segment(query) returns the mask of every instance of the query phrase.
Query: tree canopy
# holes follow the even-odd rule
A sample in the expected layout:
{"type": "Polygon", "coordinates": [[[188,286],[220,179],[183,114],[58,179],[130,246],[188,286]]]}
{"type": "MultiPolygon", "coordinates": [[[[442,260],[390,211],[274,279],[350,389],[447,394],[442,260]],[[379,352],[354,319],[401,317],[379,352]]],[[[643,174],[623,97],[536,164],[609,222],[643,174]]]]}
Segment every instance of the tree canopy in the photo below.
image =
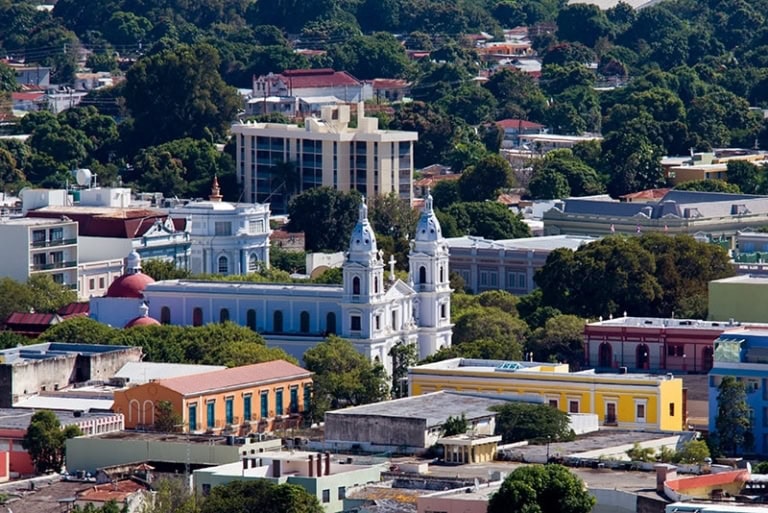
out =
{"type": "Polygon", "coordinates": [[[488,506],[488,513],[505,513],[511,511],[516,511],[530,513],[589,513],[597,501],[588,491],[583,481],[564,466],[552,464],[550,465],[529,465],[515,469],[504,481],[499,491],[491,497],[488,506]]]}
{"type": "Polygon", "coordinates": [[[324,509],[316,497],[300,486],[291,484],[277,484],[267,479],[257,479],[244,481],[238,480],[212,488],[210,493],[205,499],[200,509],[200,513],[323,513],[324,509]]]}
{"type": "Polygon", "coordinates": [[[42,410],[35,413],[32,417],[30,423],[22,440],[22,446],[28,452],[38,473],[59,472],[64,462],[66,440],[82,434],[79,428],[74,425],[63,427],[55,413],[49,410],[42,410]]]}

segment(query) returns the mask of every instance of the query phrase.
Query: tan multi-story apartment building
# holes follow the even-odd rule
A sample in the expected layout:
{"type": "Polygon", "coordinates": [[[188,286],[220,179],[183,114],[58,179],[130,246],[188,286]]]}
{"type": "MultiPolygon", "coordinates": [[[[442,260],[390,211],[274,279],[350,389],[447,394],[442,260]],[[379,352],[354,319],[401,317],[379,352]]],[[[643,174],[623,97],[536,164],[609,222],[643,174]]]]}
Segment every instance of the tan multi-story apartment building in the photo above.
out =
{"type": "Polygon", "coordinates": [[[365,117],[363,103],[357,106],[357,127],[350,127],[350,106],[324,107],[319,118],[307,117],[303,125],[247,122],[233,124],[232,132],[236,138],[237,154],[237,175],[244,192],[243,200],[252,203],[269,203],[273,213],[285,213],[289,196],[319,186],[328,186],[341,191],[356,190],[367,196],[397,193],[401,199],[413,201],[413,144],[419,138],[416,132],[385,130],[378,128],[378,118],[365,117]],[[284,163],[291,163],[295,168],[296,176],[286,180],[280,166],[284,163]]]}
{"type": "Polygon", "coordinates": [[[0,238],[3,242],[3,257],[0,261],[0,276],[24,282],[31,276],[37,274],[49,274],[55,282],[77,289],[78,279],[78,223],[67,218],[49,219],[27,218],[15,218],[0,221],[0,238]]]}

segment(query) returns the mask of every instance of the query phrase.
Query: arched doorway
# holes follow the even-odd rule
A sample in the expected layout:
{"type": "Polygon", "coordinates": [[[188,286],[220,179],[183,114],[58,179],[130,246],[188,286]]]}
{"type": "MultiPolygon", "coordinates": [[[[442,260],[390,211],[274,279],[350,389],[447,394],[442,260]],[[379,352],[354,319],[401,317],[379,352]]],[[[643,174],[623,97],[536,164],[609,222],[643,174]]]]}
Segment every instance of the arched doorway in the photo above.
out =
{"type": "Polygon", "coordinates": [[[202,308],[197,307],[193,309],[193,326],[202,326],[203,322],[203,313],[202,308]]]}
{"type": "Polygon", "coordinates": [[[641,369],[647,370],[650,366],[650,354],[648,346],[645,344],[639,344],[636,349],[636,368],[641,369]]]}
{"type": "Polygon", "coordinates": [[[336,314],[333,312],[329,312],[326,317],[326,333],[329,335],[337,333],[336,324],[336,314]]]}
{"type": "Polygon", "coordinates": [[[612,346],[609,342],[604,342],[600,344],[598,354],[598,367],[611,367],[613,362],[613,353],[612,346]]]}
{"type": "Polygon", "coordinates": [[[702,351],[702,371],[708,372],[712,369],[713,365],[713,347],[705,347],[702,351]]]}

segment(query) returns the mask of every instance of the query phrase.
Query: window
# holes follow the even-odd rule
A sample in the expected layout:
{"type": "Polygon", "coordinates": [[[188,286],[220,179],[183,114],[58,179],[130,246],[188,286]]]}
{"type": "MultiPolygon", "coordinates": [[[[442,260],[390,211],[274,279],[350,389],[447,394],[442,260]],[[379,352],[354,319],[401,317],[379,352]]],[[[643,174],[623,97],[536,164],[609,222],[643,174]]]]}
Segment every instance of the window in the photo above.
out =
{"type": "Polygon", "coordinates": [[[557,408],[559,407],[558,400],[556,399],[549,399],[548,403],[550,407],[557,408]]]}
{"type": "Polygon", "coordinates": [[[675,356],[675,351],[676,351],[675,347],[677,347],[674,345],[670,345],[666,348],[668,349],[667,354],[669,356],[675,356]]]}
{"type": "Polygon", "coordinates": [[[64,275],[60,273],[58,273],[52,275],[52,279],[54,282],[55,283],[60,284],[64,284],[64,275]]]}
{"type": "Polygon", "coordinates": [[[391,313],[391,325],[393,330],[397,330],[398,329],[397,316],[397,312],[398,311],[394,310],[391,313]]]}
{"type": "Polygon", "coordinates": [[[442,319],[446,319],[447,317],[447,305],[443,303],[443,304],[440,305],[440,316],[442,319]]]}
{"type": "Polygon", "coordinates": [[[203,483],[202,486],[202,492],[203,496],[207,496],[210,495],[211,488],[211,484],[207,483],[203,483]]]}
{"type": "Polygon", "coordinates": [[[380,322],[380,315],[376,315],[374,318],[375,322],[375,329],[377,330],[381,329],[380,322]]]}
{"type": "Polygon", "coordinates": [[[329,312],[326,317],[326,332],[329,334],[336,334],[336,316],[334,312],[329,312]]]}
{"type": "Polygon", "coordinates": [[[275,392],[276,411],[276,415],[283,415],[284,411],[283,404],[283,388],[278,388],[275,392]]]}
{"type": "Polygon", "coordinates": [[[322,492],[322,502],[325,503],[329,503],[330,501],[330,489],[324,489],[322,492]]]}
{"type": "Polygon", "coordinates": [[[231,226],[231,222],[215,222],[214,227],[216,236],[230,236],[232,233],[231,226]]]}
{"type": "Polygon", "coordinates": [[[256,331],[256,311],[253,309],[248,309],[246,315],[246,321],[247,327],[254,331],[256,331]]]}
{"type": "Polygon", "coordinates": [[[36,266],[41,266],[46,264],[47,258],[46,254],[44,253],[38,253],[33,255],[33,264],[36,266]]]}
{"type": "Polygon", "coordinates": [[[218,259],[218,273],[221,274],[228,274],[229,272],[228,258],[225,256],[220,256],[218,259]]]}
{"type": "Polygon", "coordinates": [[[300,314],[300,333],[309,333],[310,329],[310,317],[309,312],[303,310],[300,314]]]}
{"type": "Polygon", "coordinates": [[[248,393],[243,396],[243,421],[250,421],[252,418],[252,394],[248,393]]]}
{"type": "Polygon", "coordinates": [[[189,431],[193,432],[197,430],[197,404],[190,404],[188,407],[188,417],[189,431]]]}
{"type": "Polygon", "coordinates": [[[350,319],[350,330],[353,331],[361,331],[361,317],[357,315],[353,315],[350,319]]]}
{"type": "Polygon", "coordinates": [[[261,393],[260,402],[260,418],[269,418],[269,398],[268,393],[269,392],[265,391],[261,393]]]}
{"type": "Polygon", "coordinates": [[[423,265],[419,269],[419,284],[425,284],[427,280],[426,275],[426,269],[423,265]]]}
{"type": "Polygon", "coordinates": [[[525,273],[519,273],[518,276],[518,288],[521,289],[526,289],[527,287],[527,277],[525,273]]]}
{"type": "Polygon", "coordinates": [[[340,486],[338,489],[338,500],[342,500],[346,498],[346,489],[344,486],[340,486]]]}
{"type": "Polygon", "coordinates": [[[165,306],[164,305],[161,309],[161,311],[160,320],[161,324],[166,324],[166,325],[171,323],[171,312],[169,307],[165,306]]]}
{"type": "Polygon", "coordinates": [[[202,326],[203,322],[203,312],[201,308],[198,307],[193,309],[193,326],[202,326]]]}
{"type": "Polygon", "coordinates": [[[258,256],[254,253],[252,253],[249,258],[248,267],[248,272],[249,272],[253,273],[258,271],[260,266],[258,256]]]}
{"type": "Polygon", "coordinates": [[[33,230],[32,235],[33,243],[44,243],[46,240],[46,234],[45,230],[33,230]]]}
{"type": "Polygon", "coordinates": [[[230,320],[230,317],[229,310],[223,307],[220,311],[219,321],[220,323],[224,323],[230,320]]]}
{"type": "Polygon", "coordinates": [[[90,278],[88,284],[89,282],[89,289],[91,290],[95,288],[95,280],[94,278],[90,278]]]}
{"type": "Polygon", "coordinates": [[[63,241],[63,228],[51,228],[49,234],[49,238],[51,242],[59,242],[63,241]]]}
{"type": "Polygon", "coordinates": [[[273,332],[278,333],[283,333],[283,315],[282,311],[278,310],[273,313],[273,332]]]}
{"type": "Polygon", "coordinates": [[[50,253],[50,257],[51,263],[62,263],[64,260],[63,256],[63,252],[59,251],[58,252],[54,252],[50,253]]]}
{"type": "Polygon", "coordinates": [[[636,408],[636,422],[640,423],[644,423],[646,420],[646,402],[636,402],[635,406],[636,408]]]}
{"type": "Polygon", "coordinates": [[[671,402],[669,404],[669,416],[674,417],[675,413],[675,404],[671,402]]]}
{"type": "Polygon", "coordinates": [[[290,413],[294,414],[299,412],[298,386],[292,386],[290,389],[290,403],[289,407],[290,413]]]}
{"type": "Polygon", "coordinates": [[[378,277],[375,277],[374,280],[374,292],[377,293],[379,292],[379,281],[378,277]]]}
{"type": "Polygon", "coordinates": [[[102,278],[99,278],[99,288],[104,289],[106,285],[106,282],[104,277],[100,277],[102,278]]]}
{"type": "Polygon", "coordinates": [[[441,265],[439,269],[439,281],[442,282],[444,281],[444,269],[441,265]]]}
{"type": "Polygon", "coordinates": [[[352,286],[353,291],[353,295],[360,295],[360,281],[359,277],[353,277],[352,286]]]}
{"type": "Polygon", "coordinates": [[[569,403],[569,413],[579,413],[579,401],[577,400],[570,400],[569,403]]]}
{"type": "Polygon", "coordinates": [[[215,400],[207,401],[207,427],[210,429],[215,427],[215,400]]]}
{"type": "Polygon", "coordinates": [[[234,397],[230,396],[225,399],[225,418],[226,424],[231,425],[234,421],[234,397]]]}

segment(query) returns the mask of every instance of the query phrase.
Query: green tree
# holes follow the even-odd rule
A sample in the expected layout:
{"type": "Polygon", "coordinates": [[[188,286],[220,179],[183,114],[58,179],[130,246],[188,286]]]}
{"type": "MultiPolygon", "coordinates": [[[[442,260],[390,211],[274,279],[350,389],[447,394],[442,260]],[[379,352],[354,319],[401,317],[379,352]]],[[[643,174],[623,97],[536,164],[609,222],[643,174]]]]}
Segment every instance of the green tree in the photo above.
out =
{"type": "Polygon", "coordinates": [[[475,340],[485,339],[498,341],[517,348],[520,357],[514,359],[520,359],[522,350],[522,344],[528,329],[527,325],[512,314],[494,307],[473,307],[455,317],[455,324],[453,336],[453,343],[458,345],[475,340]]]}
{"type": "Polygon", "coordinates": [[[565,176],[553,169],[545,168],[535,172],[528,185],[529,192],[532,199],[556,199],[565,198],[571,196],[571,189],[565,176]]]}
{"type": "Polygon", "coordinates": [[[522,119],[542,120],[547,106],[547,98],[529,74],[513,69],[506,68],[493,74],[484,85],[493,95],[498,100],[501,117],[506,117],[522,119]]]}
{"type": "Polygon", "coordinates": [[[727,161],[727,177],[728,183],[737,186],[740,191],[747,194],[759,194],[764,188],[765,174],[763,169],[748,161],[734,160],[727,161]]]}
{"type": "Polygon", "coordinates": [[[496,433],[502,436],[505,443],[509,443],[526,440],[537,441],[568,441],[573,439],[574,435],[571,429],[568,414],[545,404],[539,404],[519,402],[512,402],[491,408],[497,413],[496,422],[496,433]]]}
{"type": "Polygon", "coordinates": [[[224,83],[218,71],[219,55],[212,46],[201,44],[193,46],[180,45],[166,49],[137,61],[126,74],[126,83],[124,89],[125,103],[132,116],[132,133],[134,148],[150,146],[187,137],[194,139],[221,139],[240,108],[241,101],[236,90],[224,83]]]}
{"type": "Polygon", "coordinates": [[[692,440],[684,445],[682,449],[675,455],[675,462],[687,464],[701,464],[708,458],[710,458],[710,451],[707,443],[703,440],[692,440]]]}
{"type": "Polygon", "coordinates": [[[499,491],[491,497],[488,506],[488,513],[506,513],[510,511],[525,513],[590,513],[597,500],[590,494],[582,480],[574,474],[566,467],[559,465],[530,465],[515,469],[504,481],[499,491]]]}
{"type": "Polygon", "coordinates": [[[380,77],[403,77],[408,75],[410,71],[410,64],[404,48],[393,35],[383,32],[377,32],[370,36],[360,35],[349,39],[337,45],[332,45],[328,51],[328,55],[332,61],[334,69],[346,70],[358,79],[368,80],[380,77]]]}
{"type": "MultiPolygon", "coordinates": [[[[455,203],[444,212],[455,221],[458,231],[462,234],[482,237],[493,240],[530,237],[530,230],[519,215],[513,214],[506,206],[495,202],[487,201],[481,202],[455,203]]],[[[441,226],[445,235],[449,235],[441,220],[441,226]]]]}
{"type": "Polygon", "coordinates": [[[38,340],[42,341],[87,344],[111,344],[116,334],[116,329],[101,323],[88,317],[76,316],[65,320],[50,327],[39,336],[38,340]]]}
{"type": "Polygon", "coordinates": [[[306,351],[303,358],[307,369],[314,373],[313,380],[314,391],[312,405],[314,419],[321,419],[326,410],[381,401],[388,396],[389,388],[385,369],[379,364],[374,364],[357,350],[349,341],[335,336],[331,336],[306,351]]]}
{"type": "Polygon", "coordinates": [[[74,425],[62,427],[56,414],[49,410],[42,410],[35,413],[32,418],[22,441],[22,446],[29,454],[38,473],[58,472],[64,463],[65,449],[65,443],[67,439],[82,435],[80,429],[74,425]]]}
{"type": "Polygon", "coordinates": [[[433,197],[434,208],[443,210],[448,208],[453,204],[461,201],[460,197],[460,193],[457,181],[451,180],[445,180],[437,183],[431,193],[433,197]]]}
{"type": "Polygon", "coordinates": [[[305,249],[310,252],[317,251],[342,251],[348,248],[350,234],[357,221],[360,202],[360,195],[355,191],[347,193],[338,191],[329,187],[317,187],[304,192],[293,198],[288,206],[288,213],[290,221],[286,229],[291,232],[305,232],[305,249]]]}
{"type": "Polygon", "coordinates": [[[157,259],[142,260],[142,272],[157,281],[179,279],[185,279],[191,277],[191,273],[187,270],[183,269],[177,267],[174,262],[157,259]]]}
{"type": "Polygon", "coordinates": [[[586,323],[585,319],[572,315],[557,315],[546,320],[544,326],[535,330],[530,338],[529,347],[537,361],[550,361],[565,362],[569,363],[572,369],[578,369],[584,359],[584,330],[586,323]]]}
{"type": "Polygon", "coordinates": [[[744,383],[731,376],[724,376],[718,386],[717,405],[717,412],[715,418],[715,435],[720,451],[728,456],[752,449],[753,441],[752,427],[749,418],[749,409],[746,399],[746,389],[744,383]]]}
{"type": "Polygon", "coordinates": [[[625,452],[631,461],[646,462],[652,462],[656,461],[655,449],[651,447],[642,447],[639,442],[636,442],[632,445],[634,446],[625,452]]]}
{"type": "Polygon", "coordinates": [[[263,479],[246,481],[235,481],[222,485],[214,487],[200,508],[200,513],[323,513],[324,509],[316,497],[298,485],[288,484],[279,484],[263,479]]]}
{"type": "Polygon", "coordinates": [[[392,390],[391,394],[393,398],[408,397],[408,391],[406,382],[408,374],[408,368],[416,364],[418,360],[418,348],[416,344],[405,343],[401,342],[392,347],[388,355],[392,358],[392,390]]]}
{"type": "Polygon", "coordinates": [[[713,192],[732,193],[737,194],[742,192],[739,186],[733,183],[729,183],[722,180],[714,179],[705,179],[701,180],[692,180],[675,186],[676,190],[707,192],[713,192]]]}
{"type": "Polygon", "coordinates": [[[4,63],[0,63],[0,93],[14,92],[18,90],[19,86],[17,82],[14,70],[11,67],[4,63]]]}
{"type": "Polygon", "coordinates": [[[489,91],[474,83],[468,83],[452,89],[450,94],[442,98],[437,104],[447,111],[459,117],[471,125],[478,125],[483,122],[490,120],[495,111],[496,105],[496,100],[489,91]]]}
{"type": "Polygon", "coordinates": [[[452,150],[460,124],[456,123],[447,115],[434,106],[418,102],[399,106],[395,112],[391,125],[391,129],[418,132],[419,136],[418,140],[414,145],[414,167],[423,168],[429,165],[442,162],[452,150]]]}
{"type": "Polygon", "coordinates": [[[170,401],[159,401],[156,407],[156,411],[154,427],[156,431],[167,433],[177,432],[181,430],[181,424],[184,422],[182,416],[174,410],[173,403],[170,401]]]}
{"type": "Polygon", "coordinates": [[[190,493],[189,487],[185,483],[183,479],[176,477],[162,477],[153,482],[153,489],[155,492],[153,504],[145,508],[141,513],[199,513],[199,508],[194,495],[190,493]]]}
{"type": "Polygon", "coordinates": [[[464,413],[459,416],[449,416],[443,424],[442,427],[444,437],[465,434],[468,430],[469,424],[464,413]]]}
{"type": "Polygon", "coordinates": [[[287,250],[277,246],[272,246],[270,249],[270,266],[277,269],[293,274],[294,273],[306,274],[306,253],[302,251],[295,251],[287,250]]]}
{"type": "Polygon", "coordinates": [[[463,172],[458,185],[461,197],[465,201],[473,201],[480,202],[490,199],[495,200],[500,190],[510,187],[514,184],[511,166],[501,155],[488,155],[475,165],[463,172]]]}
{"type": "Polygon", "coordinates": [[[597,40],[610,35],[611,27],[605,12],[593,4],[573,4],[565,6],[559,10],[557,20],[557,35],[560,40],[576,41],[590,47],[594,47],[597,40]]]}
{"type": "Polygon", "coordinates": [[[14,332],[4,330],[0,332],[0,348],[3,349],[11,348],[29,344],[31,340],[22,335],[20,335],[14,332]]]}

